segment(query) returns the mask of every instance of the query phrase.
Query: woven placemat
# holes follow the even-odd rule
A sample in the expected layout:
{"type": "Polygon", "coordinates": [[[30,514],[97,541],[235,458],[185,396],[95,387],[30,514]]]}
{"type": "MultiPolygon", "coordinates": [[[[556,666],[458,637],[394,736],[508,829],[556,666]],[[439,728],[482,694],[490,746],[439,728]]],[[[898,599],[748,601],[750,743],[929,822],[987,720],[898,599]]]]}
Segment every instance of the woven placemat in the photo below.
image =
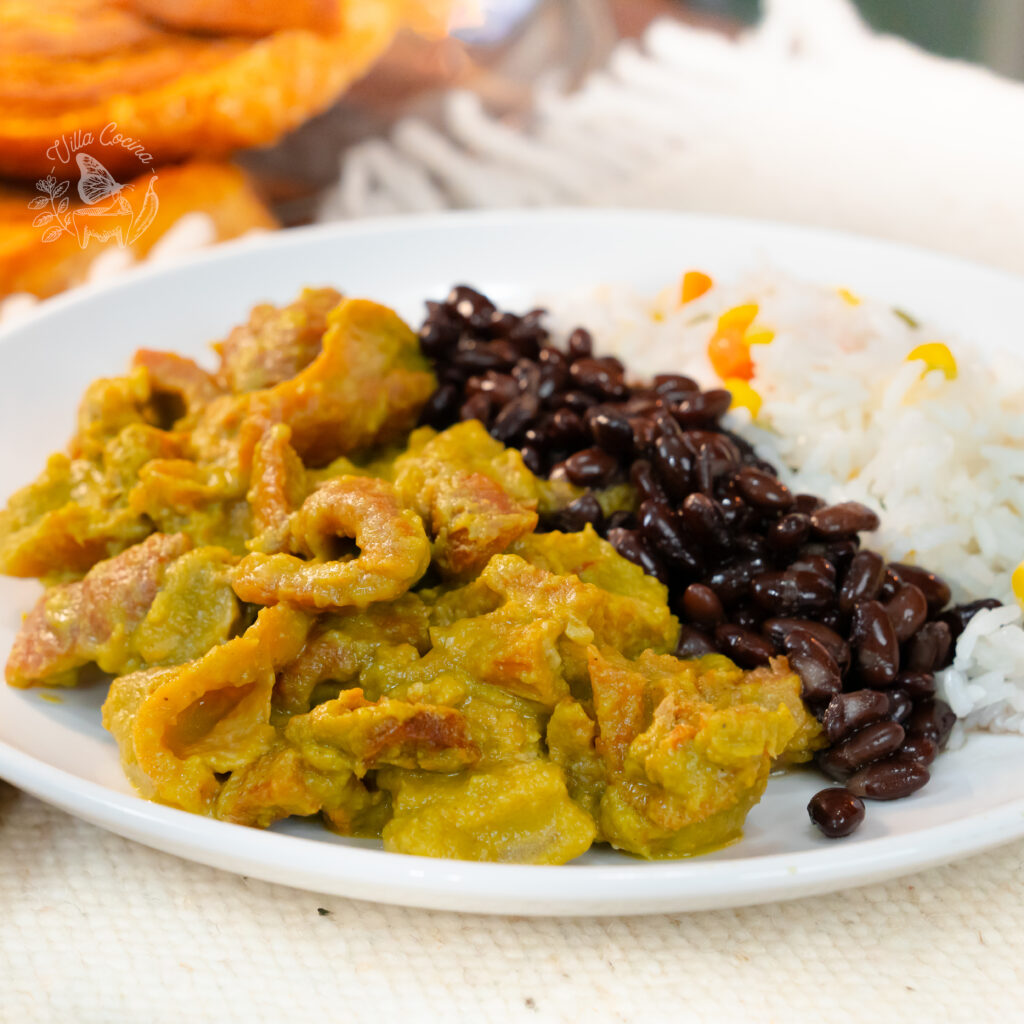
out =
{"type": "Polygon", "coordinates": [[[467,1021],[482,1024],[511,1022],[765,1021],[769,1022],[1018,1020],[1024,985],[1024,842],[945,867],[839,894],[747,909],[616,919],[538,919],[461,915],[382,906],[309,893],[231,875],[150,850],[74,819],[0,783],[0,1019],[6,1023],[171,1024],[206,1022],[255,1024],[319,1020],[354,1022],[467,1021]]]}

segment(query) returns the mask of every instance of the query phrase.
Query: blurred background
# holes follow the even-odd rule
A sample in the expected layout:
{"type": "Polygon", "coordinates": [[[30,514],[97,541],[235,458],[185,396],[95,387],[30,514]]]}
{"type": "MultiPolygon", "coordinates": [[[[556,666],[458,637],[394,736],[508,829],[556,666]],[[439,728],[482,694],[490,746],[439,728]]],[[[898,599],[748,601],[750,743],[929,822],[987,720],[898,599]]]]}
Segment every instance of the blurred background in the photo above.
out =
{"type": "Polygon", "coordinates": [[[0,0],[0,319],[26,314],[37,300],[75,285],[122,272],[141,260],[170,260],[218,241],[309,222],[445,208],[558,204],[647,205],[765,216],[883,234],[1024,270],[1024,254],[1006,239],[1024,220],[1014,198],[1024,156],[1005,129],[1024,109],[1024,3],[1017,0],[371,0],[0,0]]]}
{"type": "MultiPolygon", "coordinates": [[[[1007,75],[1024,78],[1024,5],[1018,0],[857,0],[857,6],[869,24],[880,31],[900,35],[935,53],[979,62],[1007,75]]],[[[759,0],[692,0],[684,6],[752,24],[758,18],[759,0]]]]}

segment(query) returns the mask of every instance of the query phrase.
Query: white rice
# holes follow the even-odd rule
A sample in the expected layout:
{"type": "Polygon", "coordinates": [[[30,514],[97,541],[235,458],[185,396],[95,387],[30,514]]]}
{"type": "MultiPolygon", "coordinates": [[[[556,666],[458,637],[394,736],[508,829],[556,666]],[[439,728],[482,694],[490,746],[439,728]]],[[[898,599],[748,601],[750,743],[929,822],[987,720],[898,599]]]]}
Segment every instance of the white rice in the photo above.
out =
{"type": "Polygon", "coordinates": [[[890,560],[921,564],[948,579],[957,602],[996,596],[1006,607],[977,614],[958,642],[954,664],[939,676],[940,691],[967,727],[1024,732],[1024,631],[1009,577],[1024,557],[1024,369],[1010,355],[988,353],[924,325],[914,327],[889,307],[866,299],[852,306],[840,293],[761,270],[733,283],[718,283],[702,298],[679,308],[674,286],[657,296],[644,296],[623,287],[606,286],[583,293],[546,298],[556,332],[587,325],[601,350],[618,354],[638,376],[667,371],[688,373],[706,386],[721,386],[705,354],[718,314],[748,301],[759,304],[756,324],[776,332],[771,344],[752,347],[757,372],[752,384],[764,401],[755,422],[744,409],[731,414],[734,428],[751,440],[796,491],[817,493],[829,500],[857,499],[879,511],[883,525],[867,542],[890,560]],[[918,344],[943,340],[956,357],[958,375],[950,381],[938,370],[922,373],[922,363],[905,359],[918,344]]]}

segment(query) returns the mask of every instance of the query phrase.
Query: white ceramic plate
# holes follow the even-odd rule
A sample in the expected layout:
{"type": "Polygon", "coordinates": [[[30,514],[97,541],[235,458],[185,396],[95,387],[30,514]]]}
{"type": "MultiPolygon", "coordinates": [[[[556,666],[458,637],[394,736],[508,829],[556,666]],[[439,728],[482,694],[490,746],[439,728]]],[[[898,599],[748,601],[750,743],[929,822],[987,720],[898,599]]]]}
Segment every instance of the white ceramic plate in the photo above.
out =
{"type": "MultiPolygon", "coordinates": [[[[48,452],[62,447],[71,434],[77,398],[91,378],[120,372],[140,345],[199,355],[260,300],[286,301],[305,284],[331,284],[393,305],[416,322],[425,298],[442,296],[453,282],[468,281],[512,308],[523,308],[539,292],[617,280],[655,291],[690,265],[726,278],[766,259],[784,271],[888,300],[986,345],[1011,345],[1024,301],[1024,281],[944,257],[868,240],[765,223],[658,213],[568,211],[426,217],[290,232],[216,251],[186,266],[137,274],[122,282],[51,301],[39,317],[0,336],[0,499],[35,476],[48,452]]],[[[452,862],[385,853],[374,844],[336,838],[312,822],[295,822],[266,833],[185,814],[135,797],[119,766],[115,744],[100,726],[101,690],[20,692],[0,685],[0,776],[75,815],[159,849],[230,871],[332,894],[433,908],[523,914],[625,914],[723,907],[807,895],[874,881],[946,861],[1024,835],[1024,738],[975,734],[963,749],[938,759],[930,786],[906,801],[871,805],[866,823],[852,838],[826,841],[808,823],[804,805],[822,781],[812,773],[776,778],[749,818],[744,840],[725,850],[693,860],[650,864],[608,851],[593,852],[571,865],[557,868],[452,862]]],[[[39,592],[36,583],[1,579],[0,584],[0,655],[5,656],[23,614],[39,592]]]]}

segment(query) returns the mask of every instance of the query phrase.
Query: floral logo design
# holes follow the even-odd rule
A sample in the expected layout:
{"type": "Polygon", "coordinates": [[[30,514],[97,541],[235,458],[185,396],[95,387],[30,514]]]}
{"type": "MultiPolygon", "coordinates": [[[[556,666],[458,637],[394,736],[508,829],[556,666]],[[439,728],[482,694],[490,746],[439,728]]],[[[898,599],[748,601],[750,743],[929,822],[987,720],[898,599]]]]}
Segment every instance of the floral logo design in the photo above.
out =
{"type": "Polygon", "coordinates": [[[120,245],[131,245],[152,223],[158,208],[158,199],[154,188],[157,176],[151,175],[143,201],[137,212],[123,193],[134,187],[118,183],[100,161],[88,153],[79,152],[74,155],[80,174],[77,189],[82,205],[72,208],[68,194],[71,181],[58,179],[53,173],[36,182],[36,190],[41,194],[30,201],[29,208],[40,211],[33,220],[33,227],[46,228],[41,238],[44,243],[53,242],[66,235],[76,238],[83,249],[93,237],[103,242],[115,237],[120,245]]]}
{"type": "Polygon", "coordinates": [[[45,178],[36,182],[36,190],[45,193],[33,199],[29,204],[29,209],[36,210],[49,206],[51,210],[37,214],[33,221],[33,227],[48,226],[42,237],[42,242],[51,242],[57,240],[65,231],[75,234],[68,226],[69,217],[64,217],[69,205],[69,201],[65,194],[68,190],[70,182],[66,180],[59,182],[52,173],[45,178]]]}

